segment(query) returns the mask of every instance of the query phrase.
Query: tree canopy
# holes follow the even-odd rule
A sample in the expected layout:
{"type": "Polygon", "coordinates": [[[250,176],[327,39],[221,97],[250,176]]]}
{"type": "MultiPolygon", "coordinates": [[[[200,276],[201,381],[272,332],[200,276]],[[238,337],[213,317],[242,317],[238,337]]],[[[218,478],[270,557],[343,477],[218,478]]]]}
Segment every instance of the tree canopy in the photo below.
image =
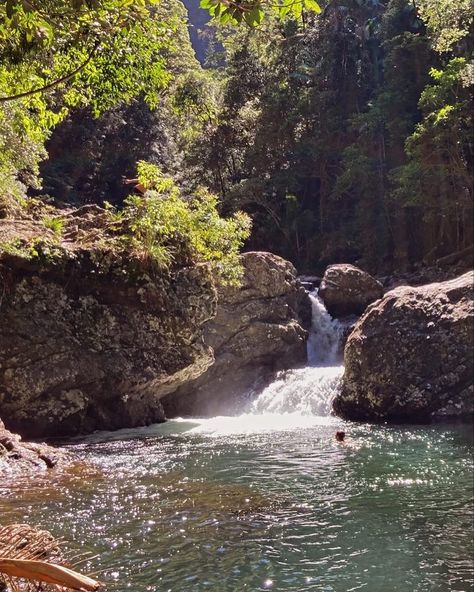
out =
{"type": "Polygon", "coordinates": [[[358,262],[375,270],[403,267],[458,251],[472,243],[472,102],[472,17],[469,1],[399,0],[334,0],[317,3],[313,0],[200,0],[215,26],[214,50],[205,69],[195,60],[186,28],[186,16],[179,0],[7,0],[0,5],[0,194],[24,195],[26,187],[40,186],[39,164],[50,151],[51,161],[42,167],[47,192],[54,198],[69,201],[111,200],[120,206],[125,196],[119,175],[133,173],[136,160],[149,160],[174,177],[184,196],[193,195],[202,184],[221,197],[214,207],[228,216],[242,208],[254,218],[249,247],[276,251],[307,270],[339,260],[358,262]]]}

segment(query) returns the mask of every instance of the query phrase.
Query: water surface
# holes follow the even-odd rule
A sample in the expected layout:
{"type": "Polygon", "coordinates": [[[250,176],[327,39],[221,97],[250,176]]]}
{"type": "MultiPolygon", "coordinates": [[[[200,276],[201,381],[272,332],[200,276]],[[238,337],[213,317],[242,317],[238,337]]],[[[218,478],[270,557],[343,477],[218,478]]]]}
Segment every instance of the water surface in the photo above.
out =
{"type": "Polygon", "coordinates": [[[19,481],[0,488],[0,514],[3,522],[24,521],[51,530],[56,536],[65,538],[71,548],[99,556],[83,565],[86,570],[100,569],[109,590],[143,592],[257,592],[261,590],[339,592],[468,592],[473,589],[473,426],[395,427],[345,424],[330,415],[332,400],[339,387],[342,374],[340,343],[345,324],[331,319],[317,295],[312,295],[313,327],[308,343],[308,367],[284,372],[262,392],[249,399],[239,417],[219,417],[203,420],[179,421],[133,430],[95,434],[70,448],[99,469],[77,466],[51,480],[19,481]],[[348,433],[347,442],[341,445],[334,440],[335,431],[342,428],[348,433]]]}
{"type": "Polygon", "coordinates": [[[269,423],[278,418],[273,430],[245,424],[245,417],[186,422],[178,421],[143,429],[96,435],[73,449],[102,468],[101,472],[63,474],[55,483],[36,487],[26,480],[3,492],[0,485],[2,521],[21,520],[43,527],[66,539],[72,548],[100,555],[84,567],[106,570],[100,576],[116,590],[188,592],[257,590],[300,591],[432,592],[469,591],[473,586],[472,426],[416,427],[378,427],[366,425],[346,425],[348,440],[344,446],[334,441],[334,431],[344,425],[333,418],[309,418],[295,429],[296,417],[289,417],[290,430],[282,430],[282,416],[267,416],[269,423]]]}

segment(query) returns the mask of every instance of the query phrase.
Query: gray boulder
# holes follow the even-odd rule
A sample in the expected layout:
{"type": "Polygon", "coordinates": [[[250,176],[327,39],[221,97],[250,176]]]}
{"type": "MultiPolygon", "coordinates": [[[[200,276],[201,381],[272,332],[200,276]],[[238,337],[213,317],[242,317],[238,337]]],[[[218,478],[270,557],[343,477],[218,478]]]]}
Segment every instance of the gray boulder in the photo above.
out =
{"type": "Polygon", "coordinates": [[[345,347],[345,372],[342,391],[333,404],[335,412],[343,417],[356,420],[426,422],[438,418],[471,416],[474,409],[473,386],[473,328],[474,313],[473,290],[474,273],[469,272],[453,280],[416,287],[407,286],[396,288],[370,307],[358,322],[345,347]]]}
{"type": "Polygon", "coordinates": [[[183,386],[162,401],[167,416],[208,416],[238,412],[242,409],[242,397],[253,388],[264,386],[272,379],[277,371],[305,363],[307,332],[304,327],[308,327],[311,321],[311,304],[307,294],[296,277],[296,271],[291,263],[271,253],[259,252],[249,252],[241,256],[245,271],[243,285],[239,288],[223,287],[218,290],[218,304],[216,317],[207,323],[204,342],[214,350],[215,363],[196,380],[183,386]]]}
{"type": "Polygon", "coordinates": [[[329,266],[326,270],[319,289],[319,295],[322,299],[328,311],[333,317],[338,318],[353,315],[359,315],[363,313],[368,305],[382,297],[383,292],[383,288],[381,283],[366,272],[350,264],[338,264],[329,266]]]}

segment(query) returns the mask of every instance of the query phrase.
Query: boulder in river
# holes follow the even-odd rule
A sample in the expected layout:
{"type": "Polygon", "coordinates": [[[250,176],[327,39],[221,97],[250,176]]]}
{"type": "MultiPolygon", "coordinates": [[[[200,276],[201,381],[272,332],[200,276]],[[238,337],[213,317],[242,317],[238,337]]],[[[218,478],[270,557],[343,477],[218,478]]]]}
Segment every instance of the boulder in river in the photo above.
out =
{"type": "Polygon", "coordinates": [[[334,411],[343,417],[355,420],[403,422],[426,422],[438,418],[472,416],[474,409],[473,376],[474,370],[473,363],[474,309],[473,290],[474,272],[469,272],[453,280],[416,287],[404,286],[390,291],[379,301],[370,306],[351,333],[345,348],[345,371],[342,390],[334,402],[334,411]]]}
{"type": "Polygon", "coordinates": [[[72,461],[73,456],[58,448],[54,448],[44,443],[39,443],[23,442],[20,436],[9,431],[5,427],[0,418],[0,478],[5,479],[6,475],[15,475],[30,472],[42,471],[53,468],[57,465],[63,465],[68,461],[72,461]]]}
{"type": "Polygon", "coordinates": [[[215,363],[203,374],[195,380],[182,386],[163,400],[166,415],[171,417],[182,415],[208,416],[237,412],[242,409],[242,397],[254,387],[263,387],[273,378],[278,370],[289,368],[306,363],[306,348],[307,330],[311,321],[311,303],[308,295],[297,279],[295,269],[291,263],[273,254],[264,252],[249,252],[241,255],[245,272],[242,287],[221,287],[218,291],[217,316],[207,323],[205,330],[205,341],[214,351],[215,363]]]}
{"type": "Polygon", "coordinates": [[[368,305],[382,297],[383,292],[383,288],[381,283],[366,272],[350,264],[337,264],[327,267],[318,292],[326,307],[331,316],[338,318],[353,315],[359,315],[363,313],[368,305]]]}

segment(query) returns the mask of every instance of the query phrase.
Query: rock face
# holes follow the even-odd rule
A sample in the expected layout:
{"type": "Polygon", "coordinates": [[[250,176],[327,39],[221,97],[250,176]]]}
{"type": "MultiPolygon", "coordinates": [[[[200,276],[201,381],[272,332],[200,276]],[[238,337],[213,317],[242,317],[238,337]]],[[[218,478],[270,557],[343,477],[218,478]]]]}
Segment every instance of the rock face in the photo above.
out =
{"type": "Polygon", "coordinates": [[[364,271],[354,266],[347,264],[338,264],[327,267],[319,289],[319,294],[331,316],[338,318],[353,315],[359,315],[363,313],[368,305],[382,297],[383,291],[381,283],[364,271]]]}
{"type": "MultiPolygon", "coordinates": [[[[29,258],[17,256],[16,248],[4,249],[0,254],[0,414],[9,429],[28,437],[65,436],[101,429],[112,429],[142,425],[164,420],[160,399],[183,383],[196,378],[213,363],[212,349],[203,342],[202,325],[215,314],[216,293],[208,266],[181,267],[165,272],[153,272],[139,261],[92,247],[85,249],[86,237],[79,243],[64,239],[55,251],[43,251],[29,258]]],[[[71,217],[64,234],[67,238],[70,227],[88,232],[87,217],[104,216],[104,210],[71,217]]],[[[16,222],[0,219],[0,241],[8,239],[12,246],[16,222]]],[[[32,234],[44,232],[32,222],[18,222],[24,236],[27,227],[32,234]]],[[[93,229],[98,226],[91,220],[89,226],[93,229]]]]}
{"type": "Polygon", "coordinates": [[[473,290],[474,273],[469,272],[453,280],[416,287],[400,287],[386,294],[383,299],[369,307],[352,332],[345,347],[345,372],[342,391],[333,404],[335,412],[349,419],[381,421],[407,421],[424,422],[447,416],[465,417],[472,414],[474,409],[473,378],[473,329],[474,313],[473,290]]]}
{"type": "Polygon", "coordinates": [[[296,271],[290,263],[273,254],[261,252],[249,252],[242,256],[245,273],[242,288],[221,288],[218,293],[217,316],[207,324],[205,331],[205,342],[214,349],[215,363],[194,382],[185,385],[162,401],[168,416],[213,415],[237,412],[242,410],[242,396],[255,386],[262,386],[269,382],[277,370],[291,367],[305,363],[307,331],[302,327],[309,326],[311,319],[311,304],[306,292],[296,278],[296,271]]]}

